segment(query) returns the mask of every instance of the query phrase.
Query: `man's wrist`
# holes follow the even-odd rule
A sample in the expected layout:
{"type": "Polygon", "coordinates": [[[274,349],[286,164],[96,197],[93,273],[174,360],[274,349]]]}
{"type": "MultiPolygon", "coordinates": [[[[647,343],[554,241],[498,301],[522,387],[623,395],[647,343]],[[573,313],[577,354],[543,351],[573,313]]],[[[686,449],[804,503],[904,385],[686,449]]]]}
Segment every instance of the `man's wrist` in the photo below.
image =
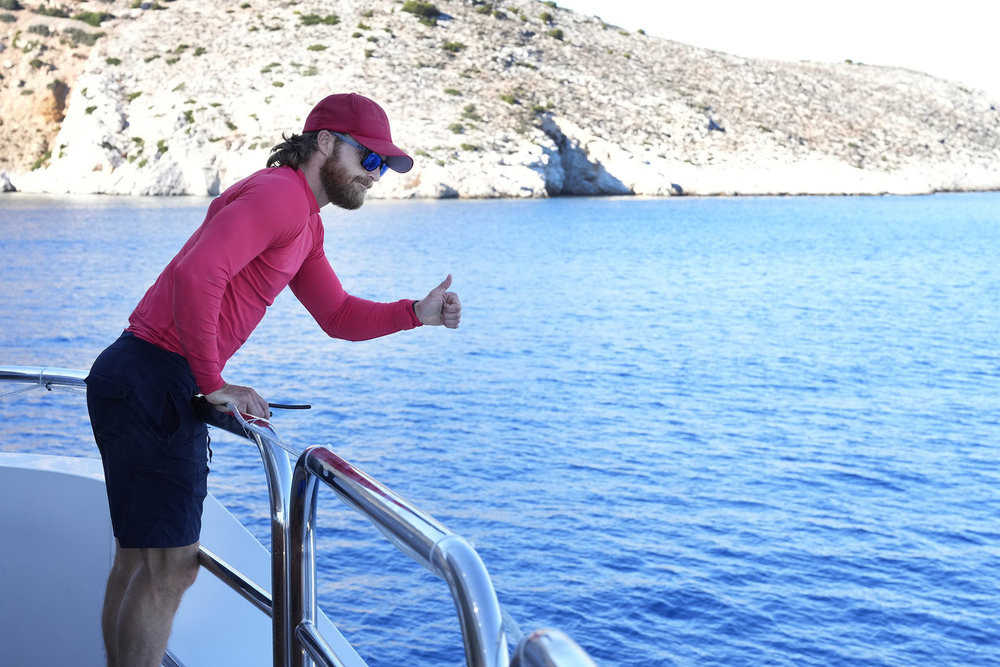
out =
{"type": "Polygon", "coordinates": [[[416,301],[411,301],[411,307],[413,322],[414,326],[422,326],[423,323],[417,312],[417,305],[421,302],[414,300],[416,301]]]}

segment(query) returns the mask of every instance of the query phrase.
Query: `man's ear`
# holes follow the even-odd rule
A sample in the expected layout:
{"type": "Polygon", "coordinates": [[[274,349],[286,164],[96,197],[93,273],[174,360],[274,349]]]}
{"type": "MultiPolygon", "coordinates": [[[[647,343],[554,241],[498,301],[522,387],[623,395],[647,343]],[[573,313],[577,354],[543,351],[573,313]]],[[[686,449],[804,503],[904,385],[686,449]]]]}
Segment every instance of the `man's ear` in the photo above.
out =
{"type": "Polygon", "coordinates": [[[317,137],[318,145],[323,154],[328,157],[332,155],[337,141],[335,137],[328,130],[321,130],[317,137]]]}

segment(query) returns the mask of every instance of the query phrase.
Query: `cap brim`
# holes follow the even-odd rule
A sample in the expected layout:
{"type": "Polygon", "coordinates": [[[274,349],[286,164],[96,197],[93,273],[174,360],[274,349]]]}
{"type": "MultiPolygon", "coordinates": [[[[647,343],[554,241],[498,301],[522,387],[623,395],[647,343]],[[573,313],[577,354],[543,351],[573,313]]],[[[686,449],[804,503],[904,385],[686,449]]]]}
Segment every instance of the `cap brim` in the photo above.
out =
{"type": "Polygon", "coordinates": [[[392,170],[401,173],[408,172],[413,166],[414,162],[412,158],[400,149],[390,142],[371,137],[357,136],[359,135],[350,135],[357,141],[370,150],[385,157],[385,161],[392,170]]]}
{"type": "Polygon", "coordinates": [[[389,155],[384,159],[391,169],[399,173],[405,173],[412,169],[414,163],[413,159],[405,155],[397,155],[393,156],[389,155]]]}

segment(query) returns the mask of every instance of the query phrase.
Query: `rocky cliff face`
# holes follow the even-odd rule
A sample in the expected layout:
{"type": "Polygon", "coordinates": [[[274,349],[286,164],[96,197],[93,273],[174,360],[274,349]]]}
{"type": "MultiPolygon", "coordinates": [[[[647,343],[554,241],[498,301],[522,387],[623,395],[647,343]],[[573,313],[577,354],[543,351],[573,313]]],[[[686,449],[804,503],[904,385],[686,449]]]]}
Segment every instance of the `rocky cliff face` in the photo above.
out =
{"type": "Polygon", "coordinates": [[[1000,189],[1000,113],[988,95],[915,72],[845,63],[836,65],[749,60],[623,30],[536,0],[438,0],[434,3],[390,0],[248,0],[64,1],[0,0],[0,169],[7,186],[25,191],[137,194],[213,194],[260,166],[282,134],[298,132],[312,104],[330,92],[358,92],[378,100],[388,111],[396,141],[417,159],[412,172],[384,179],[377,188],[384,197],[541,197],[568,194],[916,193],[943,190],[1000,189]]]}

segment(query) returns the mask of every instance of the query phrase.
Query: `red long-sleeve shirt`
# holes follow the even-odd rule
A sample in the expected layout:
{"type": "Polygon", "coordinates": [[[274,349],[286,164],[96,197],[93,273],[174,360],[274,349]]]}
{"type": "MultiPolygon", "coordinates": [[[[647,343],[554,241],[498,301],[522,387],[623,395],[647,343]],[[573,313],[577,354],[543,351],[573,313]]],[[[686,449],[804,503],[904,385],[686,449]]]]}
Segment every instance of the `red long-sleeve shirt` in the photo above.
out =
{"type": "Polygon", "coordinates": [[[143,339],[187,358],[201,393],[208,394],[225,386],[221,374],[226,362],[247,339],[286,284],[329,336],[350,340],[365,340],[420,326],[410,299],[381,304],[346,294],[323,250],[324,231],[316,200],[302,172],[287,167],[261,170],[232,186],[212,202],[204,221],[160,275],[130,316],[128,330],[143,339]]]}

